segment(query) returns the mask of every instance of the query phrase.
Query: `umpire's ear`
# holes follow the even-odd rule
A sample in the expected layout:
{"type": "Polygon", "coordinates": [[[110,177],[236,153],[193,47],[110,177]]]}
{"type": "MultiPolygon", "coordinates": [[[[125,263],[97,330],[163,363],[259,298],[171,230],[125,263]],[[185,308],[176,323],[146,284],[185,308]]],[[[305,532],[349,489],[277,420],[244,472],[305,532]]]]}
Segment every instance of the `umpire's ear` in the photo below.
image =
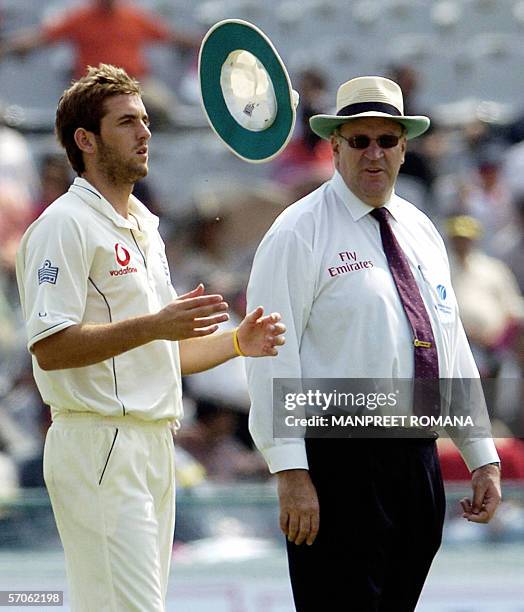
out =
{"type": "Polygon", "coordinates": [[[405,160],[405,156],[407,148],[407,139],[405,135],[403,134],[400,141],[401,150],[402,156],[401,161],[401,165],[403,164],[405,160]]]}
{"type": "Polygon", "coordinates": [[[340,139],[338,129],[335,129],[330,136],[330,142],[332,150],[334,161],[335,166],[338,170],[338,163],[340,151],[340,139]]]}

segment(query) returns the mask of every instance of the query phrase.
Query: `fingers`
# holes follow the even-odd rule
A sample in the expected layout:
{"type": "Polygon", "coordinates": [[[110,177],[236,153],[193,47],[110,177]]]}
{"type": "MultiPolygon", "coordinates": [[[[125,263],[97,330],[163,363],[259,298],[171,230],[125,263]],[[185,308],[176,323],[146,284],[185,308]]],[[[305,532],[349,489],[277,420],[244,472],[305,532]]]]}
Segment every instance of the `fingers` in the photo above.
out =
{"type": "MultiPolygon", "coordinates": [[[[254,320],[259,324],[264,325],[277,324],[281,319],[281,315],[278,313],[272,313],[265,316],[260,316],[254,320]]],[[[264,308],[260,307],[253,312],[253,313],[260,309],[262,314],[264,308]]]]}
{"type": "Polygon", "coordinates": [[[474,508],[474,506],[469,498],[463,498],[460,502],[463,512],[462,517],[471,522],[478,523],[488,523],[494,514],[498,504],[494,500],[490,501],[489,500],[481,504],[481,506],[478,510],[474,508]]]}
{"type": "Polygon", "coordinates": [[[274,356],[278,355],[278,351],[276,347],[285,345],[285,338],[282,334],[285,330],[285,326],[281,325],[282,330],[271,332],[275,335],[270,335],[266,337],[266,343],[264,349],[265,354],[269,356],[274,356]]]}
{"type": "Polygon", "coordinates": [[[281,323],[272,323],[273,320],[280,320],[280,315],[274,313],[260,320],[259,324],[262,320],[267,319],[268,324],[267,334],[265,338],[264,354],[270,356],[274,356],[278,355],[278,350],[274,347],[283,346],[285,343],[285,337],[282,335],[285,333],[286,329],[285,325],[281,323]]]}
{"type": "Polygon", "coordinates": [[[279,333],[275,333],[275,335],[271,336],[268,337],[268,341],[274,346],[281,346],[285,344],[285,338],[282,334],[284,333],[282,332],[277,332],[279,333]]]}
{"type": "Polygon", "coordinates": [[[287,522],[287,530],[284,532],[287,537],[288,541],[301,546],[305,541],[312,543],[314,540],[318,531],[318,527],[313,533],[312,526],[313,517],[308,514],[291,513],[288,517],[287,522]]]}
{"type": "Polygon", "coordinates": [[[227,312],[223,312],[229,307],[226,303],[219,303],[214,305],[196,308],[187,311],[178,318],[178,328],[182,333],[182,337],[187,338],[204,336],[213,333],[218,330],[218,325],[229,320],[229,316],[227,312]]]}
{"type": "Polygon", "coordinates": [[[184,294],[178,296],[179,301],[180,300],[184,300],[202,295],[204,292],[204,287],[203,283],[199,283],[196,288],[184,294]]]}
{"type": "Polygon", "coordinates": [[[473,487],[473,495],[472,510],[473,514],[478,514],[482,509],[487,488],[487,482],[486,485],[478,485],[473,487]]]}
{"type": "Polygon", "coordinates": [[[217,294],[204,295],[205,288],[203,284],[199,283],[195,289],[183,294],[179,295],[175,301],[182,308],[190,310],[206,306],[210,306],[220,304],[225,304],[221,295],[217,294]]]}
{"type": "Polygon", "coordinates": [[[301,545],[309,536],[311,528],[311,517],[308,515],[301,515],[299,523],[299,529],[294,541],[296,545],[301,545]]]}
{"type": "Polygon", "coordinates": [[[223,301],[223,297],[220,295],[204,295],[182,299],[178,297],[175,302],[178,306],[180,308],[184,310],[193,310],[204,307],[213,307],[225,305],[227,309],[227,303],[223,301]]]}
{"type": "Polygon", "coordinates": [[[215,304],[199,306],[191,309],[187,314],[193,319],[199,319],[213,315],[219,315],[228,309],[228,304],[225,302],[221,302],[215,304]]]}
{"type": "Polygon", "coordinates": [[[309,546],[312,545],[317,536],[319,529],[320,522],[319,519],[319,513],[317,510],[311,517],[311,526],[309,534],[306,540],[306,544],[309,546]]]}
{"type": "Polygon", "coordinates": [[[220,294],[204,295],[204,286],[200,283],[195,289],[179,297],[159,311],[155,319],[156,333],[159,339],[174,340],[179,340],[208,335],[215,332],[220,324],[230,319],[227,313],[228,305],[220,294]]]}
{"type": "MultiPolygon", "coordinates": [[[[265,330],[269,335],[268,337],[274,336],[278,336],[284,334],[286,331],[286,327],[284,324],[280,323],[275,324],[271,323],[266,323],[266,330],[265,330]]],[[[259,324],[262,320],[262,318],[259,322],[259,324]]]]}
{"type": "Polygon", "coordinates": [[[500,473],[496,467],[488,465],[474,470],[472,479],[473,501],[466,497],[460,502],[464,511],[463,517],[472,522],[481,523],[488,523],[494,515],[501,500],[500,485],[500,473]]]}
{"type": "Polygon", "coordinates": [[[262,306],[259,306],[250,313],[246,315],[245,320],[250,323],[255,323],[263,314],[264,310],[262,306]]]}
{"type": "Polygon", "coordinates": [[[273,334],[276,335],[280,335],[286,332],[286,327],[285,325],[281,323],[278,323],[273,326],[273,334]]]}
{"type": "Polygon", "coordinates": [[[229,306],[220,295],[210,295],[208,296],[200,296],[184,299],[182,300],[178,299],[167,307],[182,322],[184,321],[193,329],[206,327],[224,322],[230,318],[227,312],[229,306]]]}
{"type": "Polygon", "coordinates": [[[272,313],[262,317],[264,311],[261,305],[248,314],[244,319],[239,326],[237,336],[242,351],[246,356],[253,357],[275,356],[279,354],[277,348],[285,343],[285,338],[281,335],[287,330],[284,324],[280,323],[281,317],[279,313],[272,313]]]}
{"type": "Polygon", "coordinates": [[[319,517],[318,512],[312,513],[283,513],[280,517],[280,526],[281,530],[290,542],[301,546],[305,541],[307,545],[312,545],[319,531],[319,517]]]}
{"type": "Polygon", "coordinates": [[[487,514],[488,520],[487,518],[488,522],[494,515],[499,505],[500,501],[495,499],[489,498],[487,499],[486,499],[484,504],[484,508],[487,514]]]}
{"type": "Polygon", "coordinates": [[[297,512],[293,512],[289,514],[288,525],[287,537],[289,542],[295,542],[297,538],[299,532],[300,520],[300,516],[297,512]]]}
{"type": "Polygon", "coordinates": [[[219,329],[218,325],[212,325],[208,327],[194,329],[193,332],[187,337],[201,337],[213,334],[215,332],[219,329]]]}
{"type": "Polygon", "coordinates": [[[468,498],[464,498],[460,500],[460,504],[462,508],[464,513],[471,513],[472,511],[472,507],[471,502],[468,498]]]}
{"type": "Polygon", "coordinates": [[[219,324],[229,320],[229,315],[226,313],[205,317],[200,317],[193,320],[193,329],[198,329],[200,328],[219,324]]]}
{"type": "Polygon", "coordinates": [[[278,323],[281,319],[281,315],[278,313],[272,313],[262,317],[264,310],[262,306],[258,306],[258,307],[248,314],[246,316],[244,321],[252,324],[256,323],[259,325],[266,325],[278,323]]]}
{"type": "Polygon", "coordinates": [[[286,470],[278,473],[278,488],[280,508],[280,515],[279,519],[281,531],[287,536],[288,541],[300,545],[305,542],[311,546],[317,535],[319,527],[319,506],[317,493],[307,470],[298,469],[294,470],[286,470]]]}
{"type": "Polygon", "coordinates": [[[288,512],[284,511],[281,511],[279,517],[279,525],[281,530],[283,534],[287,537],[288,533],[288,526],[289,516],[288,512]]]}
{"type": "Polygon", "coordinates": [[[490,517],[489,513],[485,510],[481,510],[479,513],[475,514],[467,514],[464,518],[471,522],[478,523],[488,523],[491,517],[490,517]]]}

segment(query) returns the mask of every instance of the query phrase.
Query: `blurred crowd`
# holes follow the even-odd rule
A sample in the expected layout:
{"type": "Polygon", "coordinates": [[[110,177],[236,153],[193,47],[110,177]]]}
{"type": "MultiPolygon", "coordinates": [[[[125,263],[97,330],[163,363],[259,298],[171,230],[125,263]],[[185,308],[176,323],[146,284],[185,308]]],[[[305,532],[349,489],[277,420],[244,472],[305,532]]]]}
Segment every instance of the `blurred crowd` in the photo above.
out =
{"type": "MultiPolygon", "coordinates": [[[[486,385],[486,394],[503,464],[504,478],[524,479],[524,252],[524,116],[502,121],[475,107],[471,113],[442,121],[435,117],[430,131],[410,147],[398,183],[398,193],[417,205],[437,224],[447,242],[452,268],[452,277],[465,328],[486,385]]],[[[136,186],[136,193],[160,218],[175,288],[182,293],[202,280],[210,292],[222,292],[232,309],[231,326],[243,316],[251,261],[260,238],[280,211],[330,178],[333,168],[329,144],[313,134],[308,125],[309,116],[327,110],[335,85],[319,66],[312,65],[290,76],[301,97],[294,136],[288,147],[270,166],[263,179],[246,180],[241,171],[235,176],[202,166],[198,158],[188,160],[201,180],[191,193],[191,206],[180,212],[159,192],[154,173],[136,186]]],[[[21,130],[6,113],[0,112],[0,497],[8,496],[20,487],[43,486],[41,462],[44,435],[49,423],[49,412],[40,399],[32,378],[14,273],[16,248],[25,228],[58,196],[66,191],[73,177],[65,157],[54,144],[45,150],[35,146],[30,130],[21,130]]],[[[75,54],[74,74],[81,74],[85,63],[118,62],[120,57],[134,57],[128,69],[146,82],[146,100],[153,112],[153,132],[171,134],[173,159],[180,159],[180,136],[200,138],[207,130],[184,124],[177,113],[179,92],[155,76],[155,67],[147,65],[142,54],[147,44],[168,44],[190,55],[189,65],[194,68],[196,52],[202,33],[171,30],[159,16],[122,0],[84,0],[77,9],[56,12],[52,21],[26,32],[1,32],[0,63],[13,54],[20,57],[19,78],[24,79],[24,59],[41,47],[65,40],[75,54]]],[[[236,359],[206,373],[185,377],[185,421],[177,436],[178,484],[188,487],[206,480],[218,482],[267,479],[267,468],[253,446],[246,428],[249,402],[242,360],[236,359]]],[[[432,108],[419,108],[417,97],[420,75],[410,64],[389,65],[384,73],[400,83],[405,95],[406,114],[432,114],[432,108]]],[[[454,449],[444,440],[441,449],[445,476],[449,479],[464,479],[467,475],[454,449]]],[[[352,65],[346,74],[340,74],[340,82],[359,74],[352,65]]],[[[200,114],[197,97],[193,96],[192,118],[200,114]]]]}

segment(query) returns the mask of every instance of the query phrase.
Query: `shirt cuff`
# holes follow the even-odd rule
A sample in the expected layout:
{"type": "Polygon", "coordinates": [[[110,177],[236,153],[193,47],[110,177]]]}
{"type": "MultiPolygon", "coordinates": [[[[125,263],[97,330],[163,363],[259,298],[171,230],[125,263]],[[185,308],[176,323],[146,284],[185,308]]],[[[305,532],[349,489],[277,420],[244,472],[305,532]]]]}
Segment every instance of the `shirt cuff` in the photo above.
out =
{"type": "Polygon", "coordinates": [[[489,438],[467,440],[460,449],[461,454],[470,472],[480,467],[493,462],[500,462],[500,460],[493,439],[489,438]]]}
{"type": "Polygon", "coordinates": [[[27,345],[28,350],[32,353],[34,344],[42,340],[67,328],[76,324],[72,321],[68,321],[66,320],[52,325],[40,331],[35,334],[28,340],[27,345]]]}
{"type": "Polygon", "coordinates": [[[295,469],[309,469],[304,440],[297,442],[283,444],[264,449],[262,453],[268,465],[270,472],[274,473],[286,470],[295,469]]]}

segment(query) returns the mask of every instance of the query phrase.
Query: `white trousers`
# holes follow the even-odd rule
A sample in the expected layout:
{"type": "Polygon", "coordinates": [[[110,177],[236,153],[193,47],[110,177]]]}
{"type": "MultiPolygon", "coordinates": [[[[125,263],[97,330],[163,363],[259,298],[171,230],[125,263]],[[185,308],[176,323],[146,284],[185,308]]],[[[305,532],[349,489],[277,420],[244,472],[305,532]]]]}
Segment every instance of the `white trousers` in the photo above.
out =
{"type": "Polygon", "coordinates": [[[44,475],[60,537],[64,548],[73,612],[164,612],[173,540],[175,507],[174,454],[171,430],[168,421],[146,422],[130,417],[102,417],[86,414],[66,414],[55,419],[47,434],[44,452],[44,475]]]}

